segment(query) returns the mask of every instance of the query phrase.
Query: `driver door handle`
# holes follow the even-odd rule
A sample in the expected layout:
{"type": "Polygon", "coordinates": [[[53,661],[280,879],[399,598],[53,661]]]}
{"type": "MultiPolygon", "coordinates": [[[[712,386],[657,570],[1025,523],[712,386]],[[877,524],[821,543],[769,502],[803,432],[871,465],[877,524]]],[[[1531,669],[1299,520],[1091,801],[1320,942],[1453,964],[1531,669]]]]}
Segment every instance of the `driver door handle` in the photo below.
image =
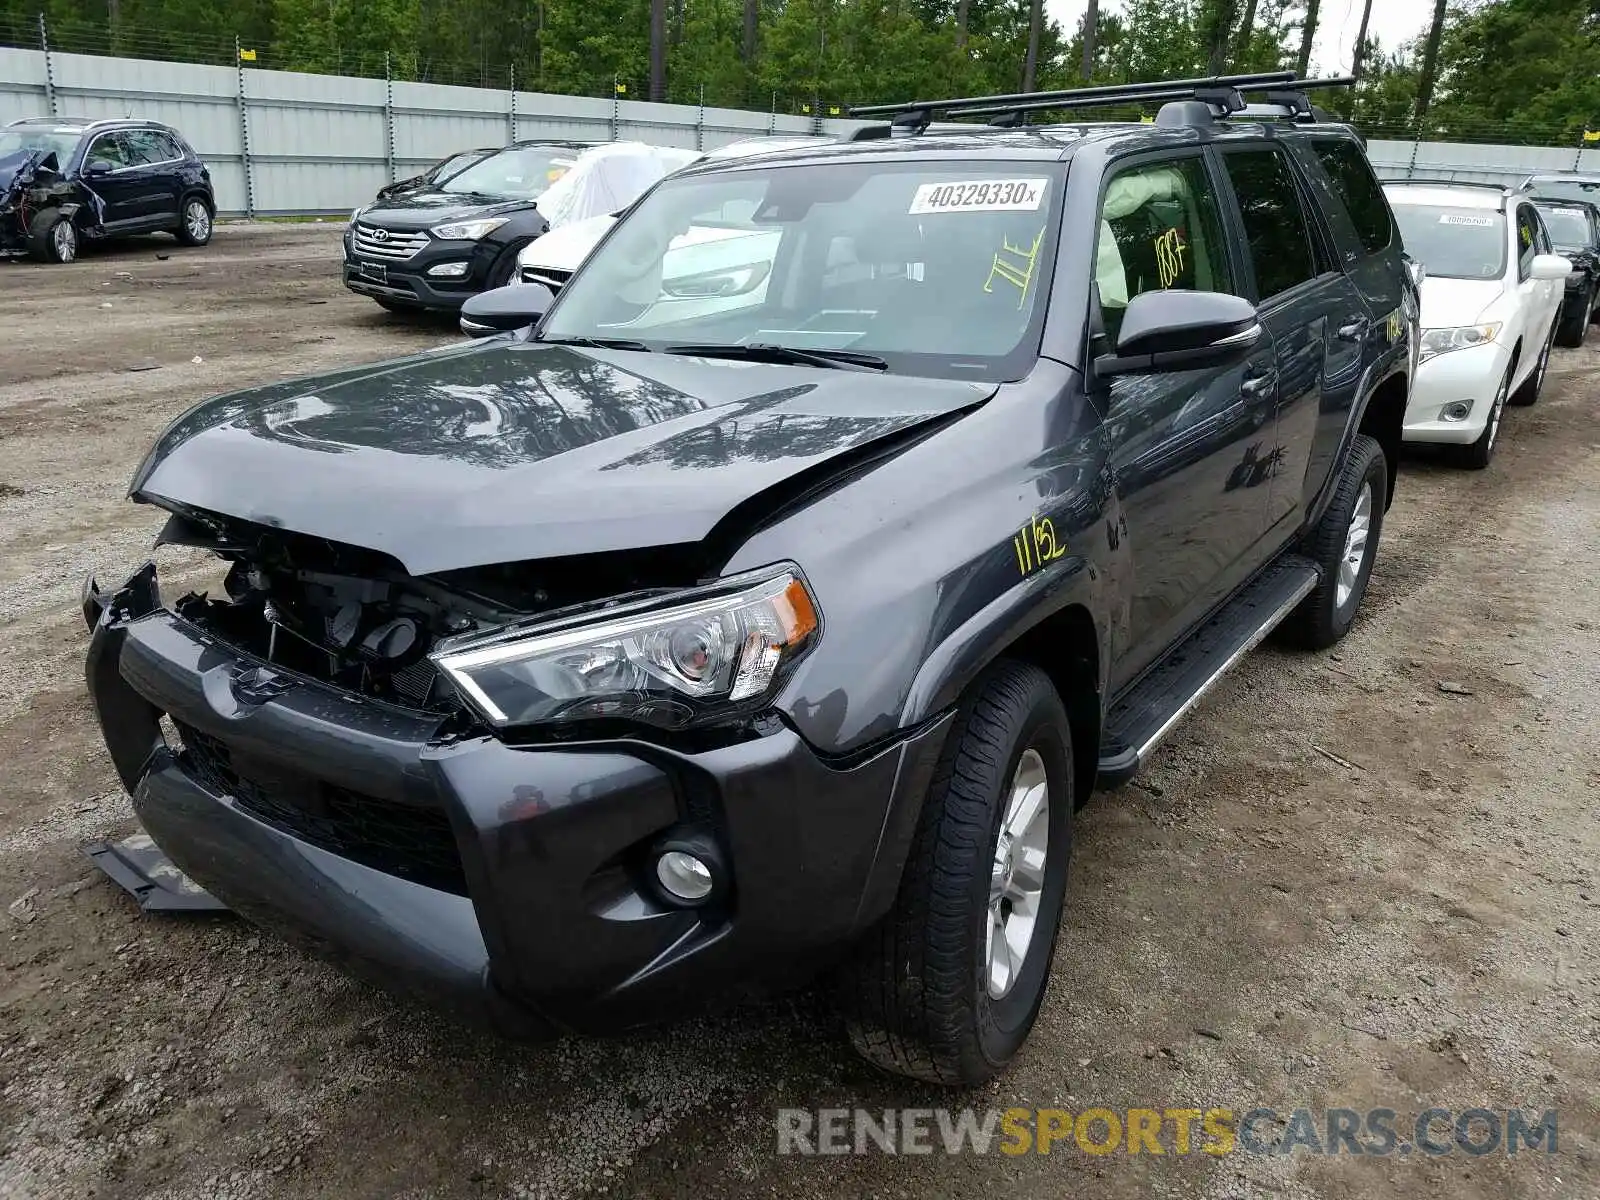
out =
{"type": "Polygon", "coordinates": [[[1363,339],[1369,327],[1369,321],[1363,317],[1354,320],[1338,328],[1337,335],[1341,340],[1352,341],[1359,341],[1363,339]]]}
{"type": "Polygon", "coordinates": [[[1241,395],[1248,399],[1254,399],[1269,394],[1276,384],[1277,378],[1275,372],[1265,372],[1245,379],[1240,384],[1241,395]]]}

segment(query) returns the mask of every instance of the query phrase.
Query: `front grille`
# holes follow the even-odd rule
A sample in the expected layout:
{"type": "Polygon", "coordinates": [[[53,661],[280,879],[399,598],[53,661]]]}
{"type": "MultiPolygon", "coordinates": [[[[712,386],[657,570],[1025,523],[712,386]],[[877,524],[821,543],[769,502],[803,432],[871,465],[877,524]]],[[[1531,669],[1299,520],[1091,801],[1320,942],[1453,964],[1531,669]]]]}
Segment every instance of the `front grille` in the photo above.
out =
{"type": "Polygon", "coordinates": [[[435,889],[466,896],[467,888],[458,848],[446,814],[441,811],[396,803],[327,783],[233,751],[224,742],[184,723],[176,723],[184,748],[180,760],[190,775],[208,791],[231,798],[254,817],[300,840],[369,867],[435,889]]]}
{"type": "Polygon", "coordinates": [[[530,266],[521,268],[520,278],[523,283],[540,283],[549,288],[552,293],[558,293],[570,279],[574,272],[551,268],[530,266]]]}
{"type": "Polygon", "coordinates": [[[352,237],[353,248],[358,255],[371,259],[398,262],[410,260],[427,245],[430,239],[425,231],[407,231],[385,230],[378,227],[357,222],[352,237]]]}

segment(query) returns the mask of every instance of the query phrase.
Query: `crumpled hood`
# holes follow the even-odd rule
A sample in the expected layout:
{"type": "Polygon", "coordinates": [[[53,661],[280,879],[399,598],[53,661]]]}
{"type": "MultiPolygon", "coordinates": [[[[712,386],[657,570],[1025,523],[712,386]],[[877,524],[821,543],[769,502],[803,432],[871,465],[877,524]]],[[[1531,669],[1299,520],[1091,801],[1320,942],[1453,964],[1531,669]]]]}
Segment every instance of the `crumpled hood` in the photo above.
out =
{"type": "Polygon", "coordinates": [[[997,389],[987,384],[494,340],[221,397],[194,408],[169,427],[133,479],[134,497],[178,508],[192,507],[387,553],[414,575],[557,556],[699,542],[735,507],[796,475],[870,443],[981,403],[997,389]]]}
{"type": "Polygon", "coordinates": [[[424,229],[438,224],[471,218],[488,217],[525,210],[536,205],[534,201],[520,200],[487,202],[479,198],[429,188],[400,194],[376,201],[360,213],[358,221],[394,230],[424,229]]]}
{"type": "Polygon", "coordinates": [[[1505,290],[1501,280],[1474,280],[1426,276],[1422,282],[1420,325],[1427,329],[1467,326],[1479,323],[1483,313],[1505,290]]]}

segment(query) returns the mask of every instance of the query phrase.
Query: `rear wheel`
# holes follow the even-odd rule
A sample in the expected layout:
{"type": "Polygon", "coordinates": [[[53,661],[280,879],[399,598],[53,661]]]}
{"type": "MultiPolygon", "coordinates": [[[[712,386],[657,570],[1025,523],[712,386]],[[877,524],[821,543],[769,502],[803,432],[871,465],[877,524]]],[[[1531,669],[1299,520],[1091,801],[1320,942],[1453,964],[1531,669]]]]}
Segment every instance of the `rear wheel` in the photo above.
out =
{"type": "Polygon", "coordinates": [[[77,233],[71,218],[52,208],[38,214],[31,225],[29,245],[30,253],[37,260],[65,264],[77,260],[79,248],[77,233]]]}
{"type": "Polygon", "coordinates": [[[186,199],[181,214],[180,225],[176,233],[178,240],[184,245],[197,247],[207,245],[211,239],[213,231],[213,220],[211,210],[202,197],[195,196],[186,199]]]}
{"type": "Polygon", "coordinates": [[[1457,447],[1457,460],[1461,465],[1470,469],[1484,469],[1489,465],[1494,451],[1505,405],[1507,401],[1513,366],[1509,367],[1499,384],[1483,431],[1477,440],[1466,446],[1457,447]]]}
{"type": "Polygon", "coordinates": [[[961,707],[926,799],[893,909],[865,939],[843,974],[840,996],[853,1044],[867,1059],[889,1070],[929,1082],[969,1086],[988,1080],[1005,1068],[1028,1037],[1045,992],[1064,900],[1073,815],[1071,738],[1065,709],[1048,676],[1032,665],[1002,661],[974,685],[961,707]]]}
{"type": "Polygon", "coordinates": [[[1388,464],[1380,444],[1369,435],[1361,434],[1355,438],[1329,506],[1302,550],[1321,567],[1321,582],[1280,626],[1280,634],[1289,642],[1307,649],[1321,649],[1340,641],[1348,631],[1367,587],[1383,523],[1388,489],[1388,464]]]}

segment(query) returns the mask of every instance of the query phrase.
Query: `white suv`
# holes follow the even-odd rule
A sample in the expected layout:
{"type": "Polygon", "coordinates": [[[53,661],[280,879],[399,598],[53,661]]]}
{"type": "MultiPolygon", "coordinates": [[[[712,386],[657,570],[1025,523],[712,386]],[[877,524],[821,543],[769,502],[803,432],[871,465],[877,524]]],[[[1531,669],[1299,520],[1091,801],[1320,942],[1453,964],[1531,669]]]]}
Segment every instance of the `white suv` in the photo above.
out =
{"type": "Polygon", "coordinates": [[[1542,385],[1570,261],[1550,252],[1550,239],[1531,198],[1496,185],[1407,180],[1384,184],[1408,254],[1422,263],[1420,362],[1404,421],[1404,440],[1451,444],[1464,466],[1486,467],[1492,456],[1505,404],[1533,404],[1542,385]]]}

